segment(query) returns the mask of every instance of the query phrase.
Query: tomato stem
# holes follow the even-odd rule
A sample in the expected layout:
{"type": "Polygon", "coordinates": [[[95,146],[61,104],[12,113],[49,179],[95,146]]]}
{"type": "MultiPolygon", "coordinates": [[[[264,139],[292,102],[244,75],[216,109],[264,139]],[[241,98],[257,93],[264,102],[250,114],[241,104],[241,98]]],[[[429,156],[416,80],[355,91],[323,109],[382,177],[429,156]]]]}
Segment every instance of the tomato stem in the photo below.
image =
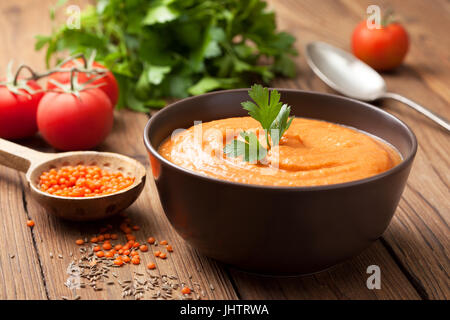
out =
{"type": "Polygon", "coordinates": [[[36,74],[34,70],[29,66],[25,64],[21,64],[23,65],[20,65],[16,72],[14,77],[13,84],[15,86],[17,86],[17,84],[19,77],[20,74],[23,69],[27,69],[31,74],[33,79],[36,75],[36,74]]]}
{"type": "Polygon", "coordinates": [[[81,72],[89,74],[104,74],[108,72],[108,70],[106,69],[99,69],[97,68],[89,70],[85,70],[74,67],[70,69],[60,68],[51,69],[43,73],[36,73],[36,71],[32,77],[27,79],[28,80],[39,80],[39,79],[47,77],[55,73],[59,73],[70,72],[74,70],[77,72],[81,72]]]}
{"type": "MultiPolygon", "coordinates": [[[[55,73],[71,72],[72,70],[89,74],[104,74],[108,72],[108,69],[98,68],[93,68],[92,59],[87,60],[83,53],[80,53],[69,57],[65,59],[54,68],[42,73],[37,73],[31,70],[28,66],[23,66],[28,68],[32,74],[32,76],[26,80],[38,80],[49,76],[55,73]],[[77,59],[81,58],[83,62],[83,68],[74,67],[69,69],[67,68],[60,68],[66,63],[77,59]]],[[[95,57],[94,53],[92,57],[95,57]]]]}
{"type": "Polygon", "coordinates": [[[83,64],[85,69],[88,69],[89,65],[88,66],[88,61],[83,53],[79,53],[64,59],[60,64],[59,62],[59,66],[61,66],[70,61],[75,60],[79,58],[81,58],[83,60],[83,64]]]}

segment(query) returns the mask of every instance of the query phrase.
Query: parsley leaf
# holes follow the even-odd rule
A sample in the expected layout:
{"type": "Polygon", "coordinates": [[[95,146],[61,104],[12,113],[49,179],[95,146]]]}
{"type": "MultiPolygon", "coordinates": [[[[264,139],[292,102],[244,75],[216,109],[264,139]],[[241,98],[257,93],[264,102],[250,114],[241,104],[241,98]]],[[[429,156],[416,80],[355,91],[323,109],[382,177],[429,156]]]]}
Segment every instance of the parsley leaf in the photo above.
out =
{"type": "Polygon", "coordinates": [[[267,145],[267,149],[262,146],[254,133],[248,133],[244,131],[240,134],[244,141],[236,139],[231,142],[224,147],[224,152],[227,156],[236,158],[242,155],[243,161],[251,162],[260,161],[266,157],[268,151],[271,147],[270,140],[274,146],[278,145],[281,138],[288,129],[293,121],[294,117],[289,118],[291,107],[280,102],[280,95],[276,89],[269,93],[269,89],[265,88],[260,85],[253,85],[249,91],[249,95],[255,102],[248,101],[241,103],[244,109],[249,111],[249,115],[259,122],[264,130],[266,137],[267,145]]]}
{"type": "Polygon", "coordinates": [[[245,110],[249,111],[250,116],[261,123],[261,125],[264,130],[270,130],[272,123],[279,113],[283,104],[280,101],[280,94],[275,90],[273,90],[269,97],[269,92],[268,88],[265,88],[260,85],[253,85],[249,91],[249,95],[256,103],[248,101],[241,103],[241,104],[245,110]]]}

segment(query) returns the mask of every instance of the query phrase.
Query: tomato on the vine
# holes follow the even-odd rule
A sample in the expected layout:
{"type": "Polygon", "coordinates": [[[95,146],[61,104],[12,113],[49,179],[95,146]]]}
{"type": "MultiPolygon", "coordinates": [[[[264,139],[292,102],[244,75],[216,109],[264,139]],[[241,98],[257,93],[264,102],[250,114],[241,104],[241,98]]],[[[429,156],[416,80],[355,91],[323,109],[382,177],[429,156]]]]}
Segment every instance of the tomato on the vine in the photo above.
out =
{"type": "MultiPolygon", "coordinates": [[[[78,82],[81,84],[85,83],[89,80],[97,77],[99,78],[89,84],[95,86],[95,85],[104,84],[98,87],[109,97],[113,108],[115,106],[118,100],[119,94],[119,89],[117,81],[111,71],[107,71],[101,78],[100,75],[93,73],[90,74],[82,72],[78,72],[78,82]]],[[[85,62],[83,59],[79,58],[77,59],[73,59],[66,62],[61,65],[61,69],[67,69],[68,71],[73,68],[78,68],[83,69],[90,71],[93,69],[102,69],[107,70],[107,68],[98,62],[94,62],[90,63],[89,61],[85,62]]],[[[57,72],[50,75],[49,80],[52,79],[59,83],[66,84],[70,82],[70,72],[57,72]]],[[[56,85],[49,81],[47,87],[49,89],[54,89],[58,87],[56,85]]]]}
{"type": "Polygon", "coordinates": [[[34,81],[30,80],[23,83],[33,90],[30,92],[19,86],[13,92],[9,86],[16,86],[12,83],[6,84],[7,83],[0,84],[0,138],[14,140],[26,138],[34,135],[37,131],[36,117],[38,105],[43,95],[42,88],[34,81]]]}
{"type": "Polygon", "coordinates": [[[83,150],[90,149],[101,143],[111,131],[113,123],[113,108],[109,99],[105,93],[98,88],[86,88],[75,93],[67,92],[50,92],[46,93],[39,103],[37,118],[39,130],[46,141],[55,148],[66,151],[83,150]]]}
{"type": "Polygon", "coordinates": [[[379,71],[386,71],[394,69],[402,63],[409,49],[409,39],[406,30],[398,23],[392,23],[384,25],[381,25],[379,29],[368,27],[366,21],[362,21],[354,30],[352,38],[352,51],[355,56],[369,65],[373,68],[379,71]]]}

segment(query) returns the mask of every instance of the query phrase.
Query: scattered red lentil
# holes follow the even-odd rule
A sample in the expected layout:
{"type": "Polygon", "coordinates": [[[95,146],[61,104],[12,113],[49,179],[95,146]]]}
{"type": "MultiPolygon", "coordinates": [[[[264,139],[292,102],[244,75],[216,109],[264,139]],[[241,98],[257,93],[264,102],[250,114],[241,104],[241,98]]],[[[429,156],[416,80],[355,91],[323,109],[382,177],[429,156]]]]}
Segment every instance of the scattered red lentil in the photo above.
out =
{"type": "Polygon", "coordinates": [[[166,253],[161,253],[159,256],[159,258],[164,259],[166,259],[167,255],[166,253]]]}
{"type": "MultiPolygon", "coordinates": [[[[109,264],[113,263],[117,267],[123,266],[125,264],[130,262],[135,265],[140,265],[141,262],[139,252],[149,252],[149,245],[145,244],[141,244],[136,241],[136,236],[133,235],[133,230],[139,230],[139,226],[130,227],[130,219],[125,219],[128,220],[120,225],[120,229],[125,233],[127,240],[126,244],[121,244],[114,241],[118,239],[118,235],[114,233],[108,233],[105,231],[112,232],[114,228],[110,225],[105,228],[101,228],[100,233],[89,240],[93,244],[91,253],[87,253],[86,248],[80,249],[80,252],[84,253],[84,257],[88,257],[89,263],[91,267],[98,263],[107,263],[105,261],[109,264]],[[101,258],[97,260],[92,256],[92,252],[94,252],[96,257],[101,258]],[[105,260],[105,258],[108,258],[112,260],[105,260]]],[[[164,245],[167,251],[166,253],[159,251],[154,252],[154,256],[163,259],[167,258],[169,252],[173,252],[173,247],[169,245],[167,240],[162,240],[158,243],[164,245]]],[[[194,292],[187,286],[181,288],[181,293],[186,295],[194,292]]],[[[154,237],[149,237],[147,240],[148,244],[152,245],[153,244],[158,245],[154,237]]],[[[151,262],[146,265],[147,269],[152,270],[157,268],[156,264],[151,262]]],[[[79,239],[75,241],[79,246],[85,243],[83,239],[79,239]]],[[[117,275],[112,274],[117,278],[117,275]]]]}
{"type": "Polygon", "coordinates": [[[125,263],[121,260],[123,259],[115,259],[113,263],[116,265],[121,266],[125,263]]]}
{"type": "Polygon", "coordinates": [[[132,233],[132,229],[128,227],[126,227],[123,231],[125,232],[123,233],[130,234],[132,233]]]}
{"type": "Polygon", "coordinates": [[[189,294],[191,293],[191,289],[188,287],[184,287],[181,289],[181,293],[184,294],[189,294]]]}
{"type": "Polygon", "coordinates": [[[74,197],[88,197],[112,194],[128,187],[133,184],[135,177],[125,177],[121,172],[110,172],[102,169],[97,166],[89,166],[79,165],[77,166],[65,166],[58,170],[51,169],[42,173],[40,177],[39,187],[43,191],[57,196],[74,197]]]}
{"type": "Polygon", "coordinates": [[[33,227],[35,224],[36,223],[32,220],[28,220],[26,224],[27,224],[28,227],[33,227]]]}

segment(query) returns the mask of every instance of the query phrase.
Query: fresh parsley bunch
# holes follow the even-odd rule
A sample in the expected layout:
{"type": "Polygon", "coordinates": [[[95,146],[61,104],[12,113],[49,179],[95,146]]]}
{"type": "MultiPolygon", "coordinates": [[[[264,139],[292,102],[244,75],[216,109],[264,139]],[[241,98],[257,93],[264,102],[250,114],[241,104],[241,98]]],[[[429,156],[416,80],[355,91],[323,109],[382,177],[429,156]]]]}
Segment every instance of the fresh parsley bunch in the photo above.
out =
{"type": "MultiPolygon", "coordinates": [[[[37,35],[36,50],[46,47],[46,60],[48,66],[52,57],[59,52],[68,50],[71,54],[82,53],[88,56],[95,49],[97,53],[97,60],[113,72],[119,82],[120,90],[119,107],[125,107],[144,112],[151,108],[163,107],[169,97],[181,98],[191,95],[198,95],[215,89],[247,86],[258,78],[267,84],[277,73],[287,76],[294,76],[295,68],[290,56],[298,54],[293,46],[295,39],[288,33],[276,31],[275,14],[267,10],[265,1],[260,0],[97,0],[95,6],[88,6],[82,12],[80,29],[71,29],[65,24],[54,30],[50,36],[37,35]]],[[[58,6],[63,5],[67,0],[60,0],[58,6]]],[[[54,17],[54,8],[50,15],[54,17]]]]}
{"type": "Polygon", "coordinates": [[[259,85],[253,85],[249,91],[249,96],[254,100],[241,103],[244,109],[249,111],[249,115],[260,123],[265,133],[267,149],[261,145],[255,133],[243,131],[240,134],[241,139],[235,139],[224,147],[224,153],[230,157],[240,157],[247,162],[255,162],[263,160],[267,156],[267,152],[271,149],[271,141],[274,146],[278,145],[280,140],[291,124],[294,118],[290,116],[291,107],[280,102],[280,95],[276,89],[272,90],[269,94],[269,89],[259,85]]]}

